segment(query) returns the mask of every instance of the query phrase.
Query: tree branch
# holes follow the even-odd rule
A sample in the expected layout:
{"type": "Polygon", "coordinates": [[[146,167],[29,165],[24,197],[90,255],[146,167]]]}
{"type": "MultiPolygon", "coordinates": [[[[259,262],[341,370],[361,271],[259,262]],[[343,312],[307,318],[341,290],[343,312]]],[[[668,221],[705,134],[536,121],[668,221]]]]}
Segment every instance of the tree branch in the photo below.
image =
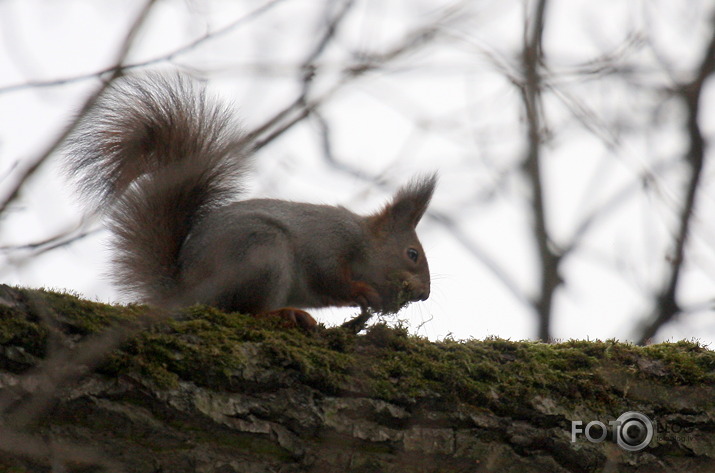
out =
{"type": "Polygon", "coordinates": [[[0,94],[34,88],[53,87],[100,77],[114,72],[119,67],[125,71],[145,67],[164,62],[170,61],[183,54],[189,52],[208,41],[230,33],[247,22],[252,20],[286,0],[270,0],[220,29],[209,32],[198,38],[178,48],[167,54],[144,61],[135,63],[118,65],[116,64],[105,69],[89,73],[48,80],[37,80],[0,87],[0,94]]]}
{"type": "MultiPolygon", "coordinates": [[[[418,48],[428,41],[433,39],[441,28],[442,18],[434,23],[414,30],[395,46],[382,53],[361,56],[356,64],[347,66],[343,71],[342,78],[328,90],[310,101],[302,93],[292,102],[262,124],[245,135],[248,142],[254,143],[252,149],[258,150],[264,147],[310,115],[313,111],[324,103],[340,90],[357,79],[371,72],[376,70],[418,48]]],[[[451,17],[451,11],[444,16],[451,17]]]]}
{"type": "Polygon", "coordinates": [[[542,158],[541,151],[541,80],[540,69],[543,63],[542,41],[547,0],[538,0],[532,18],[528,19],[525,30],[524,47],[522,54],[522,64],[524,75],[524,83],[520,86],[527,119],[527,151],[524,163],[524,170],[532,191],[531,202],[530,200],[533,223],[533,233],[540,261],[540,291],[533,305],[538,317],[538,338],[545,341],[551,340],[551,321],[553,298],[555,291],[562,282],[559,273],[560,256],[555,253],[550,242],[545,205],[541,162],[542,158]]]}
{"type": "Polygon", "coordinates": [[[655,336],[659,329],[681,313],[682,309],[677,298],[677,292],[684,263],[688,237],[691,229],[692,219],[695,210],[698,190],[700,186],[705,160],[706,145],[698,121],[700,101],[705,81],[715,72],[715,21],[713,21],[710,41],[703,55],[702,61],[693,80],[679,87],[679,95],[687,110],[687,116],[685,127],[690,145],[683,159],[689,166],[690,175],[686,186],[684,202],[679,217],[679,223],[670,260],[670,271],[666,282],[657,295],[656,306],[649,318],[641,323],[638,339],[638,344],[646,344],[655,336]]]}
{"type": "Polygon", "coordinates": [[[156,0],[147,0],[132,24],[117,52],[111,74],[104,82],[102,86],[85,101],[76,120],[64,129],[60,136],[55,139],[46,150],[37,157],[23,170],[12,188],[0,202],[0,215],[4,214],[8,207],[19,195],[23,187],[35,173],[60,146],[75,129],[79,122],[79,117],[83,116],[94,104],[98,98],[112,82],[123,74],[123,64],[134,42],[137,33],[144,23],[156,0]]]}

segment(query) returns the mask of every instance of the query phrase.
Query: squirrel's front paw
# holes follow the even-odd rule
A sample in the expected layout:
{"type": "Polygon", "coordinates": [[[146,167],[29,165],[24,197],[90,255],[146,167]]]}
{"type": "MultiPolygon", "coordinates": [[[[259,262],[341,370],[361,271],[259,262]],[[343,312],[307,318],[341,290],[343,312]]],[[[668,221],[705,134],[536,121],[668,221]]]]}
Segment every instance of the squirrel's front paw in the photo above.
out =
{"type": "Polygon", "coordinates": [[[366,283],[360,281],[352,282],[351,290],[353,298],[362,309],[369,308],[380,310],[383,304],[382,298],[374,288],[366,283]]]}
{"type": "Polygon", "coordinates": [[[317,326],[317,322],[308,312],[295,308],[288,307],[262,313],[255,315],[258,317],[277,317],[283,320],[289,327],[298,327],[304,330],[312,330],[317,326]]]}

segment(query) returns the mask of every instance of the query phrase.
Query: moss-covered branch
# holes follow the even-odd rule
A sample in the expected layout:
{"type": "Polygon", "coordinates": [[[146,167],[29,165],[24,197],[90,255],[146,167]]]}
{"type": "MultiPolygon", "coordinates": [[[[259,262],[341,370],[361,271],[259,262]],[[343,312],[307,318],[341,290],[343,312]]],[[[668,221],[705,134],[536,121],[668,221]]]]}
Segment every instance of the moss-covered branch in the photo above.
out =
{"type": "Polygon", "coordinates": [[[681,342],[640,347],[611,341],[573,341],[555,344],[499,340],[433,342],[408,334],[406,329],[376,325],[358,337],[339,327],[308,333],[282,327],[279,321],[261,320],[198,306],[177,314],[157,314],[148,308],[109,306],[54,292],[21,290],[0,286],[0,434],[15,441],[0,443],[0,471],[48,471],[59,461],[71,471],[339,471],[600,472],[711,471],[715,462],[715,354],[694,342],[681,342]],[[655,422],[654,436],[648,446],[632,453],[615,445],[610,431],[606,442],[590,443],[582,433],[572,442],[572,421],[598,421],[607,424],[629,410],[641,412],[655,422]],[[107,349],[90,359],[74,356],[90,342],[103,339],[109,333],[107,349]],[[59,360],[81,363],[68,374],[53,372],[59,360]]]}

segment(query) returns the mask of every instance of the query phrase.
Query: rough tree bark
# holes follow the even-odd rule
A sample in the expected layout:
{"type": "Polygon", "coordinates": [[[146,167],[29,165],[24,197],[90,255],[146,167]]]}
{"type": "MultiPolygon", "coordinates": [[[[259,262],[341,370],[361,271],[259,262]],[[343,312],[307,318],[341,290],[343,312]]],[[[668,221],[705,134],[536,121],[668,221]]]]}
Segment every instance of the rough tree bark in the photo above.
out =
{"type": "Polygon", "coordinates": [[[168,317],[137,306],[123,307],[87,302],[70,295],[0,287],[0,471],[253,472],[338,472],[710,472],[715,470],[715,354],[693,342],[682,342],[641,347],[610,341],[573,341],[556,344],[499,340],[433,342],[407,334],[406,329],[376,325],[358,337],[338,328],[323,328],[308,334],[280,326],[278,321],[263,320],[196,307],[168,317]],[[607,424],[629,410],[643,413],[655,423],[651,443],[635,452],[617,446],[610,426],[606,441],[591,444],[581,432],[572,443],[572,420],[607,424]]]}

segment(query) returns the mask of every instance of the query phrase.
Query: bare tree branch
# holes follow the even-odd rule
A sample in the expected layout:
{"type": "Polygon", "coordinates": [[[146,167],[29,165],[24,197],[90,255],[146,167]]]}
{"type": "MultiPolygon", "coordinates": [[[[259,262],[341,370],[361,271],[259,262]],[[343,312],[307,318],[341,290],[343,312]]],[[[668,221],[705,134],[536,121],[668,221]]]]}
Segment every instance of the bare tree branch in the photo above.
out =
{"type": "Polygon", "coordinates": [[[333,151],[331,127],[329,121],[325,119],[319,110],[314,110],[311,116],[319,130],[320,143],[322,150],[322,155],[329,165],[340,172],[362,180],[371,182],[378,183],[379,179],[375,176],[371,176],[358,167],[338,160],[333,151]]]}
{"type": "Polygon", "coordinates": [[[31,251],[33,257],[55,249],[70,245],[75,242],[97,233],[102,230],[97,228],[93,229],[89,229],[78,227],[69,230],[63,231],[51,236],[38,241],[17,245],[0,246],[0,253],[7,253],[19,251],[31,251]]]}
{"type": "MultiPolygon", "coordinates": [[[[82,107],[78,116],[84,115],[93,105],[101,94],[112,82],[123,74],[122,66],[134,42],[135,37],[145,21],[156,0],[147,0],[135,19],[117,51],[112,74],[104,81],[103,85],[88,98],[82,107]]],[[[29,164],[20,174],[10,191],[0,202],[0,216],[4,213],[8,207],[19,195],[23,187],[34,174],[61,145],[65,140],[75,129],[79,123],[79,118],[64,129],[60,136],[56,138],[50,146],[29,164]]]]}
{"type": "Polygon", "coordinates": [[[326,24],[323,34],[313,49],[302,63],[299,69],[302,74],[302,91],[299,98],[304,102],[308,96],[316,74],[317,65],[317,61],[335,37],[338,31],[340,25],[344,20],[354,4],[354,0],[347,0],[339,4],[336,11],[331,17],[329,11],[334,2],[330,1],[326,3],[326,24]]]}
{"type": "Polygon", "coordinates": [[[491,272],[496,278],[512,295],[516,299],[528,308],[534,308],[535,302],[519,286],[514,280],[487,252],[482,249],[467,235],[460,229],[456,221],[447,215],[443,213],[430,209],[426,214],[427,218],[440,224],[449,231],[450,235],[458,241],[464,249],[465,249],[491,272]]]}
{"type": "Polygon", "coordinates": [[[671,159],[667,159],[660,162],[656,163],[649,169],[640,173],[634,180],[624,185],[599,206],[584,215],[576,226],[569,241],[561,250],[562,259],[576,250],[583,240],[599,221],[605,218],[621,207],[626,200],[631,197],[653,180],[655,175],[660,172],[664,172],[675,166],[678,162],[671,159]]]}
{"type": "Polygon", "coordinates": [[[545,341],[551,340],[551,324],[553,297],[556,290],[562,282],[559,272],[560,255],[556,254],[550,241],[544,198],[543,180],[541,165],[542,158],[541,151],[542,143],[541,80],[540,69],[543,63],[542,41],[547,0],[539,0],[536,4],[532,17],[527,20],[522,56],[524,79],[521,90],[527,121],[527,153],[524,163],[524,168],[532,193],[530,202],[533,222],[533,236],[535,240],[540,261],[540,290],[534,305],[538,318],[538,338],[545,341]]]}
{"type": "Polygon", "coordinates": [[[690,169],[690,175],[686,185],[684,202],[679,217],[679,225],[674,240],[670,263],[670,271],[665,284],[658,293],[654,310],[648,319],[643,321],[639,329],[638,344],[646,344],[651,340],[662,326],[668,323],[682,311],[677,295],[678,288],[685,260],[685,255],[688,237],[691,231],[698,190],[700,186],[705,160],[706,146],[699,122],[699,113],[703,88],[706,81],[715,71],[715,20],[711,27],[711,37],[695,77],[691,82],[681,85],[680,90],[680,97],[687,110],[686,129],[689,142],[689,147],[684,157],[690,169]]]}
{"type": "Polygon", "coordinates": [[[125,71],[149,66],[165,62],[170,62],[178,57],[191,51],[206,42],[234,32],[239,27],[267,12],[286,0],[270,0],[220,29],[208,32],[202,36],[178,48],[171,52],[149,60],[128,64],[120,63],[115,61],[113,65],[107,68],[89,73],[49,80],[36,80],[0,87],[0,94],[36,88],[54,87],[101,77],[113,73],[120,68],[125,71]]]}
{"type": "Polygon", "coordinates": [[[352,82],[368,73],[384,67],[389,63],[417,49],[434,38],[441,31],[442,21],[451,18],[452,12],[448,11],[443,18],[428,25],[418,28],[409,34],[394,47],[383,53],[361,56],[358,63],[345,68],[341,79],[328,90],[315,99],[308,100],[302,93],[292,102],[263,123],[247,134],[247,141],[254,143],[253,150],[259,150],[302,121],[339,91],[352,82]]]}

